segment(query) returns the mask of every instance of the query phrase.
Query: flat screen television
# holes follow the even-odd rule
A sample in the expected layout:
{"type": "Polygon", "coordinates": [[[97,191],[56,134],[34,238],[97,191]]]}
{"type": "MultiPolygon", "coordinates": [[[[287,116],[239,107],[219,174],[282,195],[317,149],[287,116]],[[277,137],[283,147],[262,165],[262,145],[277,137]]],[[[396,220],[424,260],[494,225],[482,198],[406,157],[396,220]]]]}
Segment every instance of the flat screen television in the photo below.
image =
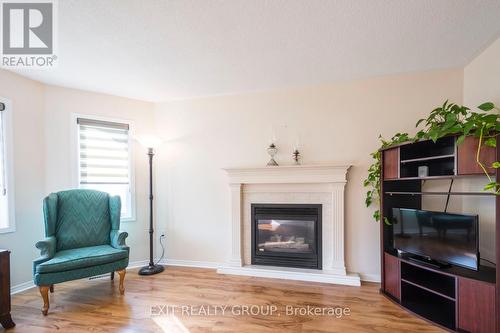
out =
{"type": "Polygon", "coordinates": [[[417,255],[429,259],[463,267],[469,269],[478,270],[479,266],[479,235],[478,231],[479,225],[477,215],[467,215],[446,213],[412,209],[398,208],[393,208],[393,244],[394,248],[406,253],[417,255]]]}

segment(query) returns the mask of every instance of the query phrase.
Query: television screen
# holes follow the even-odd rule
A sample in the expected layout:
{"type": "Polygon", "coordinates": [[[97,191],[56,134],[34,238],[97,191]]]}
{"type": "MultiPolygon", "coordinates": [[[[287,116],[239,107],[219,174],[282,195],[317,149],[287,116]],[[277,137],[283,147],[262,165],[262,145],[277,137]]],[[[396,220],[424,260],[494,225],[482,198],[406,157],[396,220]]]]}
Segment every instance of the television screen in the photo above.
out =
{"type": "Polygon", "coordinates": [[[409,253],[423,256],[435,260],[471,269],[478,270],[479,257],[478,242],[478,215],[463,215],[402,208],[393,208],[393,238],[394,248],[409,253]]]}

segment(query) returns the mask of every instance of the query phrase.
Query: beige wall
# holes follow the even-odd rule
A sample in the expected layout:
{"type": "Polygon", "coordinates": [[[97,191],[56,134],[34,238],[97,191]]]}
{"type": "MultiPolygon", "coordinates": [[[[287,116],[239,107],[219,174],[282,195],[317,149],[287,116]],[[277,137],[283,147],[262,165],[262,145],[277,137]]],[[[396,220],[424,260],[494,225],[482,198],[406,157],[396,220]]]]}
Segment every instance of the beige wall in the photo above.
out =
{"type": "Polygon", "coordinates": [[[14,159],[15,203],[16,230],[14,233],[0,234],[0,248],[6,248],[12,251],[11,258],[11,276],[13,285],[29,281],[32,276],[31,260],[39,254],[33,245],[37,242],[43,234],[42,209],[41,201],[45,194],[45,148],[43,144],[45,131],[44,122],[44,88],[42,84],[0,69],[0,95],[12,102],[13,119],[14,159]]]}
{"type": "Polygon", "coordinates": [[[471,107],[475,107],[486,101],[494,102],[497,106],[500,105],[500,37],[491,45],[467,65],[464,69],[464,105],[471,107]]]}
{"type": "MultiPolygon", "coordinates": [[[[0,234],[0,248],[9,248],[12,252],[12,286],[27,282],[32,279],[32,260],[40,254],[33,244],[44,237],[42,207],[42,200],[48,193],[75,187],[71,179],[71,142],[70,134],[71,114],[76,113],[132,120],[137,134],[149,132],[153,125],[153,104],[119,97],[45,85],[27,79],[7,71],[0,70],[0,96],[11,100],[14,114],[13,124],[14,130],[14,147],[16,231],[12,233],[0,234]]],[[[131,261],[144,260],[148,257],[147,236],[148,225],[147,194],[148,189],[147,158],[145,149],[134,142],[134,160],[136,184],[137,221],[122,223],[121,228],[130,234],[127,241],[131,248],[131,261]]]]}
{"type": "Polygon", "coordinates": [[[379,147],[378,135],[390,136],[399,131],[413,132],[416,121],[445,100],[462,102],[463,70],[447,70],[386,77],[341,84],[327,85],[291,90],[197,99],[158,104],[156,108],[156,122],[158,130],[170,140],[159,151],[160,161],[157,198],[162,204],[157,211],[160,229],[168,229],[167,253],[169,259],[223,262],[227,258],[230,240],[229,196],[227,182],[222,168],[231,167],[264,166],[268,159],[266,149],[271,133],[271,126],[276,127],[278,151],[277,161],[281,164],[291,164],[291,152],[296,136],[300,136],[304,164],[323,163],[349,163],[354,166],[350,169],[346,197],[346,261],[348,270],[361,273],[372,278],[379,275],[379,245],[378,224],[371,220],[373,209],[364,208],[365,189],[361,185],[370,161],[369,154],[379,147]]]}

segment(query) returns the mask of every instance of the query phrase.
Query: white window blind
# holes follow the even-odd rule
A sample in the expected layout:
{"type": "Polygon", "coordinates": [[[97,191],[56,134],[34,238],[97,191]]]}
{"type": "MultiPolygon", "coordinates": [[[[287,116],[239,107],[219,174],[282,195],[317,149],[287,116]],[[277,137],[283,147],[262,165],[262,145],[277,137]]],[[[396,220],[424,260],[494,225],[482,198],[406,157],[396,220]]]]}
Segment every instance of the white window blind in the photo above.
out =
{"type": "Polygon", "coordinates": [[[131,180],[130,163],[129,140],[129,125],[127,124],[82,118],[77,118],[77,122],[79,130],[79,171],[80,187],[108,192],[113,195],[120,195],[122,202],[122,218],[132,218],[131,195],[131,180]]]}

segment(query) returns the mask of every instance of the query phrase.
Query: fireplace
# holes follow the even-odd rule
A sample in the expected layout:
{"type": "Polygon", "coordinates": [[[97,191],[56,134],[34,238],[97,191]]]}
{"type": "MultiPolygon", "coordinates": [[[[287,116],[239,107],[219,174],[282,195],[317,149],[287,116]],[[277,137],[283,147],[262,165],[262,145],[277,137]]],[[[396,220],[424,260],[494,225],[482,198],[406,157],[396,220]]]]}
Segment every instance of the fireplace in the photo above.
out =
{"type": "Polygon", "coordinates": [[[251,218],[252,222],[251,231],[251,263],[257,265],[264,265],[316,269],[322,269],[321,250],[321,221],[322,205],[318,204],[251,204],[251,218]]]}

